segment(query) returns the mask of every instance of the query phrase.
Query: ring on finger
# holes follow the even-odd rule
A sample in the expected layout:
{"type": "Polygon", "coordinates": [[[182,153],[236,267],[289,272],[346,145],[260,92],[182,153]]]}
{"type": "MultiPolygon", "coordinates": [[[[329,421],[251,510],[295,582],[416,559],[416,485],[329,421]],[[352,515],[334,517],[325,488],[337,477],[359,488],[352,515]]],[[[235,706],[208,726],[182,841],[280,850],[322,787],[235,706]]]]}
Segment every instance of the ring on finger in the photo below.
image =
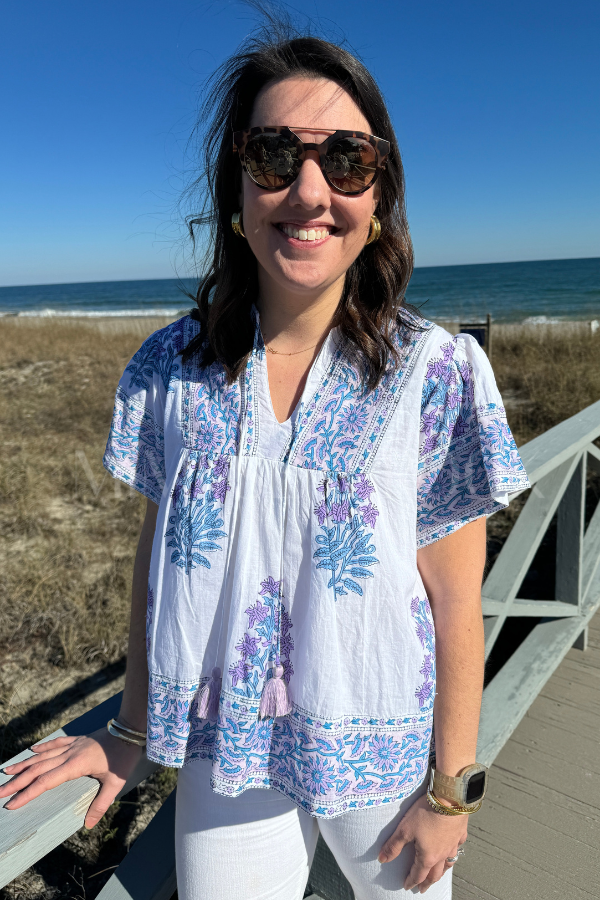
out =
{"type": "Polygon", "coordinates": [[[449,864],[454,864],[459,858],[459,854],[458,854],[453,857],[450,857],[446,858],[446,862],[449,864]]]}

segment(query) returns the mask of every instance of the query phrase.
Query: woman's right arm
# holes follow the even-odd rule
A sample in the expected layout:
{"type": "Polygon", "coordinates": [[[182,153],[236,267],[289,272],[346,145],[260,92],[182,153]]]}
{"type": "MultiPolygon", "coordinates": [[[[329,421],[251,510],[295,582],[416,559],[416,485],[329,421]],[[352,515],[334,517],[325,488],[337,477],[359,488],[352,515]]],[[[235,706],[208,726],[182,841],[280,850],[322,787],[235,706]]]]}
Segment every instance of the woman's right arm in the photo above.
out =
{"type": "MultiPolygon", "coordinates": [[[[12,779],[0,788],[0,798],[13,795],[4,808],[18,809],[47,790],[84,775],[96,778],[101,786],[86,815],[85,824],[90,829],[100,820],[114,800],[141,757],[142,748],[115,738],[104,727],[90,735],[77,737],[61,737],[32,747],[35,755],[20,763],[3,768],[12,779]]],[[[139,541],[134,568],[126,678],[119,720],[125,725],[139,731],[146,731],[148,679],[145,632],[148,576],[158,506],[149,499],[139,541]]]]}

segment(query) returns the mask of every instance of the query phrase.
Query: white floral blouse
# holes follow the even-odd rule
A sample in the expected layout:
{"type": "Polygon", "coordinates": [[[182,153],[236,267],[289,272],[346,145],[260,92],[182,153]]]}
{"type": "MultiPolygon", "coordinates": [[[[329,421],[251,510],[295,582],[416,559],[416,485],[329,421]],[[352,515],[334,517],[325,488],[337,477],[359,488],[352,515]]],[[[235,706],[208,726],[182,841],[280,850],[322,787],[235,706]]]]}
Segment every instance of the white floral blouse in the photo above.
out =
{"type": "Polygon", "coordinates": [[[345,353],[338,329],[332,330],[311,370],[298,408],[287,423],[278,424],[271,405],[264,349],[257,314],[255,344],[244,373],[230,386],[219,363],[203,369],[194,361],[183,365],[180,352],[198,332],[199,324],[187,316],[150,336],[131,360],[120,380],[104,463],[108,470],[159,505],[150,569],[147,620],[149,674],[148,757],[167,766],[180,767],[195,758],[211,758],[213,790],[233,796],[251,787],[275,788],[315,817],[332,817],[357,808],[395,801],[413,792],[425,777],[432,734],[435,675],[434,627],[430,607],[417,568],[417,549],[445,536],[468,522],[506,506],[508,494],[529,486],[487,358],[471,336],[453,336],[434,324],[405,313],[396,337],[402,364],[369,393],[345,353]],[[259,702],[266,681],[273,676],[275,659],[282,665],[293,710],[282,718],[258,718],[259,702]],[[223,672],[218,717],[201,719],[198,697],[216,665],[223,672]]]}

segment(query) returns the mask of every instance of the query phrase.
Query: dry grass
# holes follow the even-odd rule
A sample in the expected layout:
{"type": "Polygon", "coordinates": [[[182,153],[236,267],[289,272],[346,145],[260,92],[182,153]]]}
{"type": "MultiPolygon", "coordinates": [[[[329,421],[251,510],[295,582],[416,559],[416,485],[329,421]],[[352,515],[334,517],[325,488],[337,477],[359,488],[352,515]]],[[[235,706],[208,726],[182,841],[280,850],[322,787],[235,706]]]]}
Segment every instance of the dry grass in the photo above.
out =
{"type": "MultiPolygon", "coordinates": [[[[39,715],[39,705],[50,698],[71,685],[112,664],[118,667],[125,651],[131,576],[134,553],[144,508],[143,499],[105,474],[101,464],[116,384],[127,361],[147,334],[165,322],[134,321],[105,323],[0,319],[0,688],[0,724],[5,724],[0,742],[0,758],[5,759],[45,733],[114,692],[120,685],[114,682],[75,706],[46,706],[39,715]]],[[[506,326],[495,329],[493,365],[518,444],[523,443],[600,398],[600,339],[577,330],[528,329],[506,326]]],[[[165,771],[128,798],[129,804],[116,804],[95,831],[78,834],[0,894],[4,900],[28,900],[37,896],[93,898],[111,873],[94,874],[118,863],[126,847],[174,784],[174,773],[165,771]]],[[[492,556],[499,549],[518,512],[516,504],[490,521],[492,556]]]]}

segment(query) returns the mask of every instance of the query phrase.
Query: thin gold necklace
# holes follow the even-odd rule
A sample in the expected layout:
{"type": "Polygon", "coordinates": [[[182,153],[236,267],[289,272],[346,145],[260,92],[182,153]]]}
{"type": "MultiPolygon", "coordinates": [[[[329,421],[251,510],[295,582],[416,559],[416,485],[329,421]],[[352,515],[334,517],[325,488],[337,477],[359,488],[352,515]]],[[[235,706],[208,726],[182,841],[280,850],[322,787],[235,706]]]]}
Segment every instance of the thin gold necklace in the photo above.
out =
{"type": "Polygon", "coordinates": [[[287,353],[280,351],[278,351],[265,344],[267,352],[277,355],[284,355],[288,356],[297,355],[304,352],[315,349],[318,345],[320,342],[310,347],[305,348],[301,350],[290,352],[292,353],[287,353]]]}

